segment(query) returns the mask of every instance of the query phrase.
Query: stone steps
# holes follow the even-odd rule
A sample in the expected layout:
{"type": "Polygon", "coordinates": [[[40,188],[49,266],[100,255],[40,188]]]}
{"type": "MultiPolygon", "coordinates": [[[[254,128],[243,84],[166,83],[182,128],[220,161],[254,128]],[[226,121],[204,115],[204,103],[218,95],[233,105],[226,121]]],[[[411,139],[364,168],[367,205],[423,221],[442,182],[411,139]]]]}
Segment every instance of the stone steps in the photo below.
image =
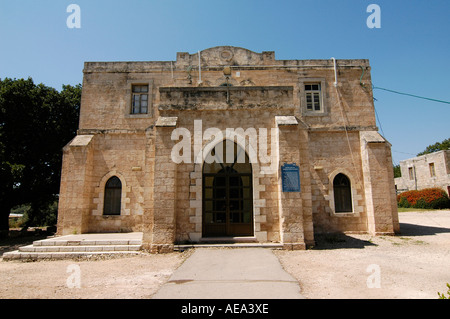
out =
{"type": "Polygon", "coordinates": [[[34,241],[32,245],[24,246],[15,251],[9,252],[3,254],[3,260],[19,260],[56,259],[63,259],[78,258],[107,255],[134,254],[139,254],[142,246],[142,238],[139,233],[134,235],[108,234],[95,234],[75,235],[56,237],[42,240],[34,241]]]}
{"type": "Polygon", "coordinates": [[[20,247],[18,251],[21,252],[77,252],[110,251],[139,251],[142,245],[99,245],[77,246],[36,246],[30,245],[28,246],[20,247]]]}
{"type": "Polygon", "coordinates": [[[102,256],[127,255],[136,255],[140,253],[139,251],[112,251],[106,252],[104,251],[100,252],[96,251],[90,252],[41,252],[37,253],[27,252],[21,252],[17,250],[16,251],[4,253],[3,260],[7,261],[10,260],[29,260],[52,259],[50,260],[59,259],[70,259],[85,258],[89,258],[97,256],[102,256]]]}
{"type": "Polygon", "coordinates": [[[203,244],[186,244],[174,245],[174,251],[182,251],[193,248],[260,248],[279,249],[283,249],[283,244],[279,243],[207,243],[203,244]]]}

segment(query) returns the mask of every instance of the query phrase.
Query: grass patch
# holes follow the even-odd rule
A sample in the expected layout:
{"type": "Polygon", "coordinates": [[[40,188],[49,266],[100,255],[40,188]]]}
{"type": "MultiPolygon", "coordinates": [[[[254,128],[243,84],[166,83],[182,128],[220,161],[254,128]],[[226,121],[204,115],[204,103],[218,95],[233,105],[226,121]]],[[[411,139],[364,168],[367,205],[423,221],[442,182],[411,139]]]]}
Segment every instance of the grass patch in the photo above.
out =
{"type": "Polygon", "coordinates": [[[440,211],[437,209],[431,209],[415,208],[410,208],[398,207],[398,212],[418,212],[435,211],[440,211]]]}

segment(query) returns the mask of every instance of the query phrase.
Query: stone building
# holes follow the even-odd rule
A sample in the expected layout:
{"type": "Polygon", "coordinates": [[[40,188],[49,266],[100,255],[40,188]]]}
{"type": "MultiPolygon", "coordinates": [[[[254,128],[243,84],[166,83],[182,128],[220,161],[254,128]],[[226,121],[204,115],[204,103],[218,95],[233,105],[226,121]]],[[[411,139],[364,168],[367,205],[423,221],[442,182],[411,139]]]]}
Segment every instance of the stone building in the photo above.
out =
{"type": "Polygon", "coordinates": [[[393,234],[399,230],[390,145],[377,131],[371,87],[369,60],[276,60],[274,52],[256,53],[240,47],[223,46],[207,49],[193,54],[178,52],[176,61],[158,62],[85,62],[79,129],[77,135],[64,149],[58,221],[58,234],[97,232],[143,232],[144,247],[154,252],[171,250],[179,243],[226,239],[282,244],[287,249],[302,249],[314,243],[314,234],[329,232],[352,232],[378,234],[393,234]]]}
{"type": "Polygon", "coordinates": [[[395,178],[395,185],[398,192],[413,190],[417,190],[436,187],[445,190],[450,196],[450,150],[443,150],[437,152],[431,153],[400,161],[401,177],[395,178]]]}

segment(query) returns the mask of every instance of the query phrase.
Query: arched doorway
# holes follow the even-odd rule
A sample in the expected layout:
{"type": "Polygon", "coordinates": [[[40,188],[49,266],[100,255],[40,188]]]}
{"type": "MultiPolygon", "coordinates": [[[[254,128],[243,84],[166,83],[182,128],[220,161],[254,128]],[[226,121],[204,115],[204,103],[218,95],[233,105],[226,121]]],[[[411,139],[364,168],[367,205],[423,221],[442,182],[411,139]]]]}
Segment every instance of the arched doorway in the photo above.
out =
{"type": "Polygon", "coordinates": [[[203,217],[202,222],[203,237],[238,236],[254,236],[253,220],[252,177],[252,168],[247,154],[241,147],[230,141],[226,140],[217,144],[206,158],[203,167],[203,201],[202,205],[203,217]]]}

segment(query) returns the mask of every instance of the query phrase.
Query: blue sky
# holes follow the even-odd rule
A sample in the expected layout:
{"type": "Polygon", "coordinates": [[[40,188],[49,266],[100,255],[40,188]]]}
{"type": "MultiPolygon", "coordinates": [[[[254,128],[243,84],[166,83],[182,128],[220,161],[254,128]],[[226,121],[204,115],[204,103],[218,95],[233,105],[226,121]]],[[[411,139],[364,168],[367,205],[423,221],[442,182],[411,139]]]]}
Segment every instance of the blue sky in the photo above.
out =
{"type": "MultiPolygon", "coordinates": [[[[168,61],[176,59],[176,52],[194,52],[219,45],[229,45],[243,47],[256,52],[275,51],[276,59],[360,59],[369,59],[372,67],[372,81],[375,86],[450,102],[450,0],[392,0],[388,1],[374,0],[291,0],[237,0],[220,1],[212,0],[129,0],[125,1],[83,0],[0,0],[0,77],[23,78],[32,77],[36,83],[42,83],[60,90],[62,85],[82,83],[83,61],[168,61]],[[381,29],[371,29],[366,26],[367,8],[371,2],[381,7],[381,29]],[[81,12],[81,28],[68,29],[66,22],[68,15],[66,8],[72,3],[79,5],[81,12]]],[[[378,115],[380,131],[392,144],[394,163],[413,156],[429,145],[450,137],[450,105],[395,94],[380,90],[374,90],[375,106],[378,115]]]]}

